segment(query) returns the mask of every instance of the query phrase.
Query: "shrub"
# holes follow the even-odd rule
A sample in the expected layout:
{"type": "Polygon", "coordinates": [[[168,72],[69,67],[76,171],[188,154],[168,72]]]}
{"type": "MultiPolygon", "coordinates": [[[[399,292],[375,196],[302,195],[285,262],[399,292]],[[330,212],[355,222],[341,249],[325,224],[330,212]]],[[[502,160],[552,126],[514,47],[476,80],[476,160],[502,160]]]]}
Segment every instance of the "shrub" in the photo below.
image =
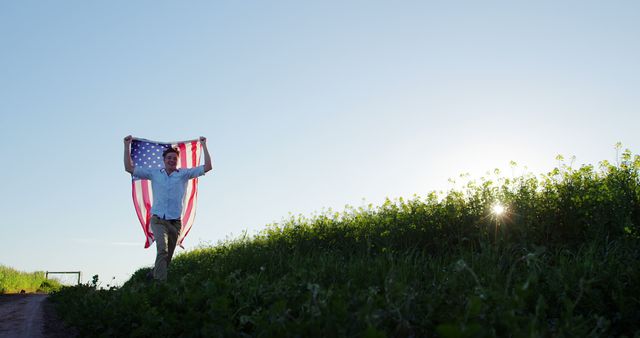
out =
{"type": "Polygon", "coordinates": [[[252,238],[240,238],[179,255],[172,263],[167,283],[148,283],[144,277],[149,268],[138,270],[123,287],[97,291],[95,284],[63,289],[53,295],[64,318],[87,336],[363,336],[440,336],[444,337],[489,336],[629,336],[640,333],[640,288],[640,250],[638,243],[640,220],[640,158],[625,150],[618,165],[583,166],[577,169],[564,165],[538,177],[530,174],[515,178],[494,178],[468,182],[462,190],[452,190],[443,196],[433,193],[424,198],[388,200],[378,207],[347,208],[343,213],[328,211],[312,217],[297,216],[269,226],[252,238]],[[505,215],[491,214],[492,205],[498,201],[507,206],[505,215]]]}

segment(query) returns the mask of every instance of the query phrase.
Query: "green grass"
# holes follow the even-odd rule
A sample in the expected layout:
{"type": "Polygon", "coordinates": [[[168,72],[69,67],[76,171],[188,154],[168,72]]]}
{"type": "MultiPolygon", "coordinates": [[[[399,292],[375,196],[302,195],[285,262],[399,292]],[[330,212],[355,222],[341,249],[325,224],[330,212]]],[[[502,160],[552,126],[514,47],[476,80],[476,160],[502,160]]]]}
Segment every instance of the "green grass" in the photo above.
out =
{"type": "Polygon", "coordinates": [[[37,292],[43,292],[47,293],[61,289],[61,284],[56,280],[45,279],[45,273],[41,271],[31,273],[23,272],[14,269],[6,266],[0,265],[0,294],[11,293],[18,293],[23,290],[30,293],[37,292]]]}
{"type": "Polygon", "coordinates": [[[576,170],[564,165],[540,177],[529,175],[508,179],[496,177],[469,183],[462,189],[405,200],[388,201],[377,207],[348,208],[342,213],[327,212],[311,217],[297,216],[279,224],[268,225],[258,236],[233,240],[179,255],[172,263],[167,283],[146,283],[144,276],[149,268],[139,269],[123,287],[99,290],[96,283],[63,289],[53,295],[62,316],[85,336],[225,336],[276,337],[353,336],[374,337],[397,336],[484,337],[513,336],[640,336],[640,178],[640,157],[625,150],[618,164],[601,163],[598,169],[587,165],[576,170]],[[507,206],[507,214],[498,218],[489,211],[496,200],[507,206]]]}

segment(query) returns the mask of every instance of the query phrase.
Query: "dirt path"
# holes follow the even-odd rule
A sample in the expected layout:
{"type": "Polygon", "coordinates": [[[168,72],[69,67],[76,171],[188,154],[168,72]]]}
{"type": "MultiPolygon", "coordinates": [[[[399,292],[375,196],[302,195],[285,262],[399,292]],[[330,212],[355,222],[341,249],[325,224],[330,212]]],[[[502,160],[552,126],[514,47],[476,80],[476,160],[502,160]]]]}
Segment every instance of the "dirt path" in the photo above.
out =
{"type": "Polygon", "coordinates": [[[0,298],[0,337],[43,337],[43,317],[42,304],[48,295],[44,294],[17,294],[15,295],[2,295],[0,298]]]}
{"type": "Polygon", "coordinates": [[[73,332],[66,330],[55,314],[55,310],[52,305],[47,299],[48,294],[13,294],[9,295],[0,295],[0,337],[27,337],[31,338],[64,337],[74,336],[73,332]]]}

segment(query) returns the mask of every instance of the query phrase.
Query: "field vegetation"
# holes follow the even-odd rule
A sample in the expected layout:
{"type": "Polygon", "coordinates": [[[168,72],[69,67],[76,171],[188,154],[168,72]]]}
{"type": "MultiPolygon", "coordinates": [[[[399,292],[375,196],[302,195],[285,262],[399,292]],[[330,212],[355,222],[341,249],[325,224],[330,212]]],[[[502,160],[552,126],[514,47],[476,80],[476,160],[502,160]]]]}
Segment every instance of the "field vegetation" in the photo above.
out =
{"type": "Polygon", "coordinates": [[[627,150],[621,153],[616,164],[605,162],[573,168],[560,159],[560,166],[545,174],[505,178],[498,175],[468,181],[462,188],[409,199],[388,200],[380,206],[349,207],[342,212],[326,211],[310,217],[298,216],[268,226],[256,236],[247,236],[181,254],[172,262],[167,283],[149,283],[144,276],[150,268],[141,268],[123,286],[100,289],[96,277],[91,284],[64,288],[53,296],[61,316],[84,336],[259,337],[533,337],[556,336],[577,337],[640,336],[640,157],[627,150]],[[506,209],[499,215],[494,207],[498,202],[506,209]]]}
{"type": "Polygon", "coordinates": [[[18,293],[22,291],[29,293],[38,292],[42,292],[47,293],[61,289],[61,284],[56,280],[45,278],[45,273],[41,271],[30,273],[19,271],[3,265],[0,265],[0,294],[13,293],[18,293]]]}

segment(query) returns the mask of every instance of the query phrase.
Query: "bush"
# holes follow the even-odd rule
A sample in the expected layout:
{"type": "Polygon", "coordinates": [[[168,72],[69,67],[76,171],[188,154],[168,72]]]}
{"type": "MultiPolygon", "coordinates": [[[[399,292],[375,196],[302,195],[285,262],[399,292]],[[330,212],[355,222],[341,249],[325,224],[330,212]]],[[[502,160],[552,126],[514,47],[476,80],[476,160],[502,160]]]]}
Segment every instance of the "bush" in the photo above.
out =
{"type": "Polygon", "coordinates": [[[597,171],[592,165],[574,169],[565,165],[539,177],[528,175],[511,179],[499,178],[470,181],[461,191],[453,190],[443,196],[433,193],[424,198],[388,200],[379,207],[348,208],[340,214],[329,211],[310,218],[297,216],[278,224],[272,224],[254,238],[243,238],[181,254],[172,263],[167,283],[147,283],[145,276],[149,269],[139,269],[123,287],[98,291],[96,284],[62,289],[53,296],[64,318],[87,336],[384,336],[440,336],[444,337],[489,336],[630,336],[640,334],[640,288],[640,252],[638,242],[640,219],[640,158],[625,150],[618,166],[603,162],[597,171]],[[508,208],[504,215],[493,214],[490,209],[498,201],[508,208]]]}

